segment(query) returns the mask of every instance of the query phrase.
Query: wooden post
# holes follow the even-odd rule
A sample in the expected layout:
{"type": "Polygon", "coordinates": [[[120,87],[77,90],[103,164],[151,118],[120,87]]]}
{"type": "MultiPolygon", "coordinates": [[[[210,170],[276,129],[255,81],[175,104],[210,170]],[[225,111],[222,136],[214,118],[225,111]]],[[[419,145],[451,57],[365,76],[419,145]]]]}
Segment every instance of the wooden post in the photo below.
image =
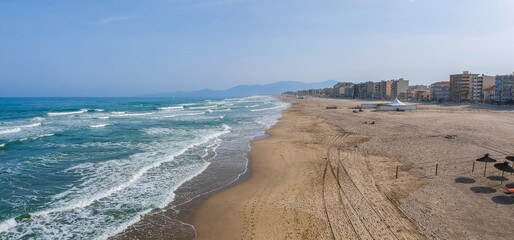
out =
{"type": "Polygon", "coordinates": [[[505,172],[503,169],[502,173],[501,182],[501,186],[503,184],[504,172],[505,172]]]}
{"type": "Polygon", "coordinates": [[[484,175],[485,178],[486,174],[487,162],[485,162],[484,175]]]}
{"type": "Polygon", "coordinates": [[[396,179],[398,179],[398,174],[399,166],[397,166],[396,169],[396,179]]]}
{"type": "Polygon", "coordinates": [[[475,161],[473,161],[472,172],[474,172],[475,165],[475,161]]]}
{"type": "Polygon", "coordinates": [[[437,176],[438,172],[438,163],[436,163],[435,175],[437,176]]]}

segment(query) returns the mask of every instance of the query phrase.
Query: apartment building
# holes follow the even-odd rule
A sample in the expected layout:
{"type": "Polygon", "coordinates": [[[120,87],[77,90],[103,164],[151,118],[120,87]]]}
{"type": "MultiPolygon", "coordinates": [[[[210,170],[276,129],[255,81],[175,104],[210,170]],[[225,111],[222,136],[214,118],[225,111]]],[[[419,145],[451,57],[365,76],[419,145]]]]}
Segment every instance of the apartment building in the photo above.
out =
{"type": "Polygon", "coordinates": [[[497,79],[493,76],[487,76],[483,74],[478,76],[473,77],[472,84],[472,102],[477,103],[484,103],[485,100],[484,95],[484,89],[489,89],[495,85],[495,80],[497,79]]]}
{"type": "Polygon", "coordinates": [[[430,85],[431,100],[439,102],[447,102],[450,94],[450,81],[440,81],[442,82],[437,82],[430,85]]]}
{"type": "Polygon", "coordinates": [[[512,104],[513,102],[513,91],[514,73],[510,75],[497,75],[495,78],[495,88],[494,101],[499,104],[512,104]]]}
{"type": "Polygon", "coordinates": [[[449,101],[460,102],[472,102],[473,78],[479,75],[477,74],[472,74],[468,71],[465,71],[461,74],[456,74],[450,75],[450,80],[449,101]]]}

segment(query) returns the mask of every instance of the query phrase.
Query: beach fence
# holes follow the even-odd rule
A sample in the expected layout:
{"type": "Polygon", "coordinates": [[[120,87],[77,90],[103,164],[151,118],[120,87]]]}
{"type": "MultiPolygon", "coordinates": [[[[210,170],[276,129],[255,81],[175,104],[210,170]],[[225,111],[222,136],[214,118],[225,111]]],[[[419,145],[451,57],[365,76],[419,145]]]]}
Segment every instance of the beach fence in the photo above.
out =
{"type": "MultiPolygon", "coordinates": [[[[462,157],[444,160],[440,160],[414,164],[410,166],[397,165],[391,171],[393,175],[396,179],[401,178],[401,171],[413,171],[421,173],[427,178],[444,177],[454,177],[470,175],[494,178],[500,178],[502,175],[502,171],[497,169],[490,163],[487,165],[481,162],[476,162],[477,156],[462,157]]],[[[503,155],[493,155],[490,157],[497,159],[498,162],[504,162],[505,156],[503,155]]],[[[512,175],[512,173],[505,173],[505,177],[512,175]]],[[[510,163],[511,167],[514,163],[510,163]]]]}

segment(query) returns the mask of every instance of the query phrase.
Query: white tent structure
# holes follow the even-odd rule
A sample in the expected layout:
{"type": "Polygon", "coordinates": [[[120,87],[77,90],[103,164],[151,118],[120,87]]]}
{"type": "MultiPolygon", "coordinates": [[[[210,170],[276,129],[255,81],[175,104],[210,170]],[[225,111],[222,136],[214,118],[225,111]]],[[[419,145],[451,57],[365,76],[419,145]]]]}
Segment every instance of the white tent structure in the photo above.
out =
{"type": "Polygon", "coordinates": [[[396,98],[390,103],[386,105],[391,106],[405,106],[405,104],[400,101],[396,98]]]}
{"type": "Polygon", "coordinates": [[[380,106],[376,109],[379,111],[399,111],[412,110],[416,110],[416,105],[407,105],[403,103],[396,98],[392,101],[392,102],[385,105],[380,106]]]}

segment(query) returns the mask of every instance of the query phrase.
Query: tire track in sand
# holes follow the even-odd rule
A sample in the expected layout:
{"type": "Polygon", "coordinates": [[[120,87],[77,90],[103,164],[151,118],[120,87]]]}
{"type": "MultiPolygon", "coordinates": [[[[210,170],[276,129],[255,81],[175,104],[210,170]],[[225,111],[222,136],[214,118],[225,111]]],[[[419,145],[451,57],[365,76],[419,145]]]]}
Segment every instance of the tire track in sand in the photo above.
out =
{"type": "Polygon", "coordinates": [[[371,175],[367,169],[361,169],[366,165],[356,166],[352,165],[346,166],[340,152],[340,146],[343,142],[350,134],[348,133],[334,135],[327,149],[327,156],[325,168],[323,175],[323,202],[329,226],[333,239],[425,239],[417,230],[414,224],[387,198],[380,193],[376,187],[371,175]],[[349,173],[347,167],[351,167],[352,173],[349,173]]]}

